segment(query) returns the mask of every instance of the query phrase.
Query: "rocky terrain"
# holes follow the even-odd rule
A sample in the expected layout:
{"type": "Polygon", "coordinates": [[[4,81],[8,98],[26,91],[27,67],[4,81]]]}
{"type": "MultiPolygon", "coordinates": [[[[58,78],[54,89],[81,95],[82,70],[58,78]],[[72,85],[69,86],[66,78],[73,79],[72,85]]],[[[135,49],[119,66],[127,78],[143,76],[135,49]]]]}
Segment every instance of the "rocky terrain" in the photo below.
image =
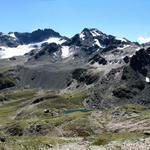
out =
{"type": "Polygon", "coordinates": [[[69,38],[62,36],[51,29],[38,30],[28,33],[11,32],[7,34],[0,33],[0,149],[7,150],[25,149],[46,150],[50,149],[71,150],[136,150],[149,150],[150,148],[150,90],[150,47],[149,43],[141,45],[135,42],[132,42],[124,38],[119,38],[111,35],[107,35],[96,29],[89,29],[85,28],[81,33],[69,38]]]}

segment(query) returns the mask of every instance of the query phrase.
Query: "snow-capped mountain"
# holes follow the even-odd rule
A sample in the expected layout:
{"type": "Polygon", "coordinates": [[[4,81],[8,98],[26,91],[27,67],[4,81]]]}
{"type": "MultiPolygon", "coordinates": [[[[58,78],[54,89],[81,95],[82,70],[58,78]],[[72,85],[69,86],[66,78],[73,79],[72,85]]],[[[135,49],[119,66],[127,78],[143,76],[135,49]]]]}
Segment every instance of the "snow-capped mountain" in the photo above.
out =
{"type": "Polygon", "coordinates": [[[52,43],[61,44],[65,42],[67,38],[65,37],[60,36],[60,34],[50,29],[47,29],[43,30],[37,30],[31,33],[25,33],[11,32],[7,34],[0,33],[0,57],[3,58],[9,58],[15,56],[19,56],[24,55],[24,54],[29,52],[34,49],[40,49],[43,44],[46,43],[52,43]]]}
{"type": "MultiPolygon", "coordinates": [[[[69,60],[67,61],[72,61],[72,63],[88,63],[91,58],[94,57],[95,59],[94,55],[99,55],[107,60],[107,64],[103,69],[110,68],[123,65],[124,63],[123,57],[131,57],[142,47],[137,43],[131,42],[126,39],[116,37],[111,35],[107,35],[101,32],[96,29],[89,29],[85,28],[80,34],[77,34],[71,38],[66,38],[59,41],[60,42],[54,41],[50,42],[46,44],[46,42],[43,42],[42,46],[37,48],[33,50],[27,54],[25,55],[29,56],[28,62],[40,61],[51,62],[57,62],[64,61],[69,60]]],[[[93,63],[92,65],[97,65],[97,63],[93,63]]]]}
{"type": "MultiPolygon", "coordinates": [[[[119,48],[122,49],[127,46],[132,44],[130,43],[133,43],[125,39],[119,38],[109,35],[107,35],[103,33],[96,29],[89,29],[85,28],[80,34],[77,34],[71,38],[70,39],[62,36],[58,33],[50,29],[41,30],[37,30],[31,33],[26,33],[10,32],[9,34],[5,34],[1,33],[0,36],[0,57],[3,58],[10,58],[10,57],[23,55],[32,51],[34,49],[35,53],[39,53],[43,49],[44,45],[46,45],[52,43],[56,43],[56,44],[61,46],[60,49],[61,56],[62,58],[66,58],[75,54],[79,53],[90,54],[97,51],[101,51],[111,46],[114,46],[119,48]]],[[[54,53],[54,56],[56,56],[56,53],[54,53]]],[[[83,54],[79,54],[77,55],[81,55],[83,54]]]]}
{"type": "Polygon", "coordinates": [[[84,91],[85,89],[89,89],[94,93],[93,98],[84,102],[85,105],[91,108],[101,108],[110,107],[113,105],[119,105],[122,103],[129,103],[133,102],[139,104],[142,100],[142,103],[148,103],[150,79],[150,65],[149,58],[150,50],[149,45],[144,46],[126,39],[105,34],[96,29],[89,29],[85,28],[81,33],[75,35],[71,38],[69,38],[62,36],[58,33],[50,29],[38,30],[31,33],[17,33],[17,32],[6,34],[0,33],[0,57],[1,55],[0,64],[0,68],[14,68],[11,74],[16,82],[12,84],[3,84],[2,89],[9,88],[13,86],[16,88],[37,88],[68,91],[84,91]],[[114,98],[121,103],[113,103],[114,98]]]}

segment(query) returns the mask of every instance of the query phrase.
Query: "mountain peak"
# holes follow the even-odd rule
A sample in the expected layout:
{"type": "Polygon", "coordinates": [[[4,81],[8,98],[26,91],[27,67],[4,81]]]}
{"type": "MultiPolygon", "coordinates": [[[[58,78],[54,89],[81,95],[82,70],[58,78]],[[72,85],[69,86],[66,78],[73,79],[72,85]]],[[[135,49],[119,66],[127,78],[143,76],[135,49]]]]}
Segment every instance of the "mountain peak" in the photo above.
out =
{"type": "Polygon", "coordinates": [[[26,32],[24,33],[16,32],[14,33],[15,35],[19,40],[22,44],[27,44],[31,43],[40,42],[47,39],[51,37],[61,37],[61,35],[57,32],[53,31],[55,30],[49,29],[45,29],[43,30],[39,29],[37,30],[36,30],[31,33],[26,32]]]}
{"type": "Polygon", "coordinates": [[[97,29],[95,28],[84,28],[81,33],[83,33],[87,34],[87,33],[95,37],[96,36],[104,35],[104,33],[103,33],[97,29]]]}

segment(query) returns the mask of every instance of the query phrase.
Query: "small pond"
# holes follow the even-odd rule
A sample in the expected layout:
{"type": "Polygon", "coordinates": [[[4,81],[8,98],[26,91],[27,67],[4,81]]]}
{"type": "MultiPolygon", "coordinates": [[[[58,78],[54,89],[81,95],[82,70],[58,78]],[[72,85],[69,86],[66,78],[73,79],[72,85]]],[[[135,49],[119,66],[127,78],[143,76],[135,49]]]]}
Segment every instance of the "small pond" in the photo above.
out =
{"type": "Polygon", "coordinates": [[[92,110],[82,109],[77,109],[75,110],[69,110],[64,112],[64,114],[68,114],[76,112],[88,112],[92,110]]]}

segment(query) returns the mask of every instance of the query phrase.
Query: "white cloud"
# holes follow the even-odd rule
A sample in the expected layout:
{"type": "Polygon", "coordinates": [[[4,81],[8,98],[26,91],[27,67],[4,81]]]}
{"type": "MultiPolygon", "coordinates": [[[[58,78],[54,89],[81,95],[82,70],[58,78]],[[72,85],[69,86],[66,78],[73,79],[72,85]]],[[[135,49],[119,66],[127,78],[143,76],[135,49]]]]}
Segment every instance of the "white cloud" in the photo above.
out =
{"type": "Polygon", "coordinates": [[[139,37],[138,40],[138,42],[142,43],[146,43],[150,42],[150,38],[139,37]]]}

